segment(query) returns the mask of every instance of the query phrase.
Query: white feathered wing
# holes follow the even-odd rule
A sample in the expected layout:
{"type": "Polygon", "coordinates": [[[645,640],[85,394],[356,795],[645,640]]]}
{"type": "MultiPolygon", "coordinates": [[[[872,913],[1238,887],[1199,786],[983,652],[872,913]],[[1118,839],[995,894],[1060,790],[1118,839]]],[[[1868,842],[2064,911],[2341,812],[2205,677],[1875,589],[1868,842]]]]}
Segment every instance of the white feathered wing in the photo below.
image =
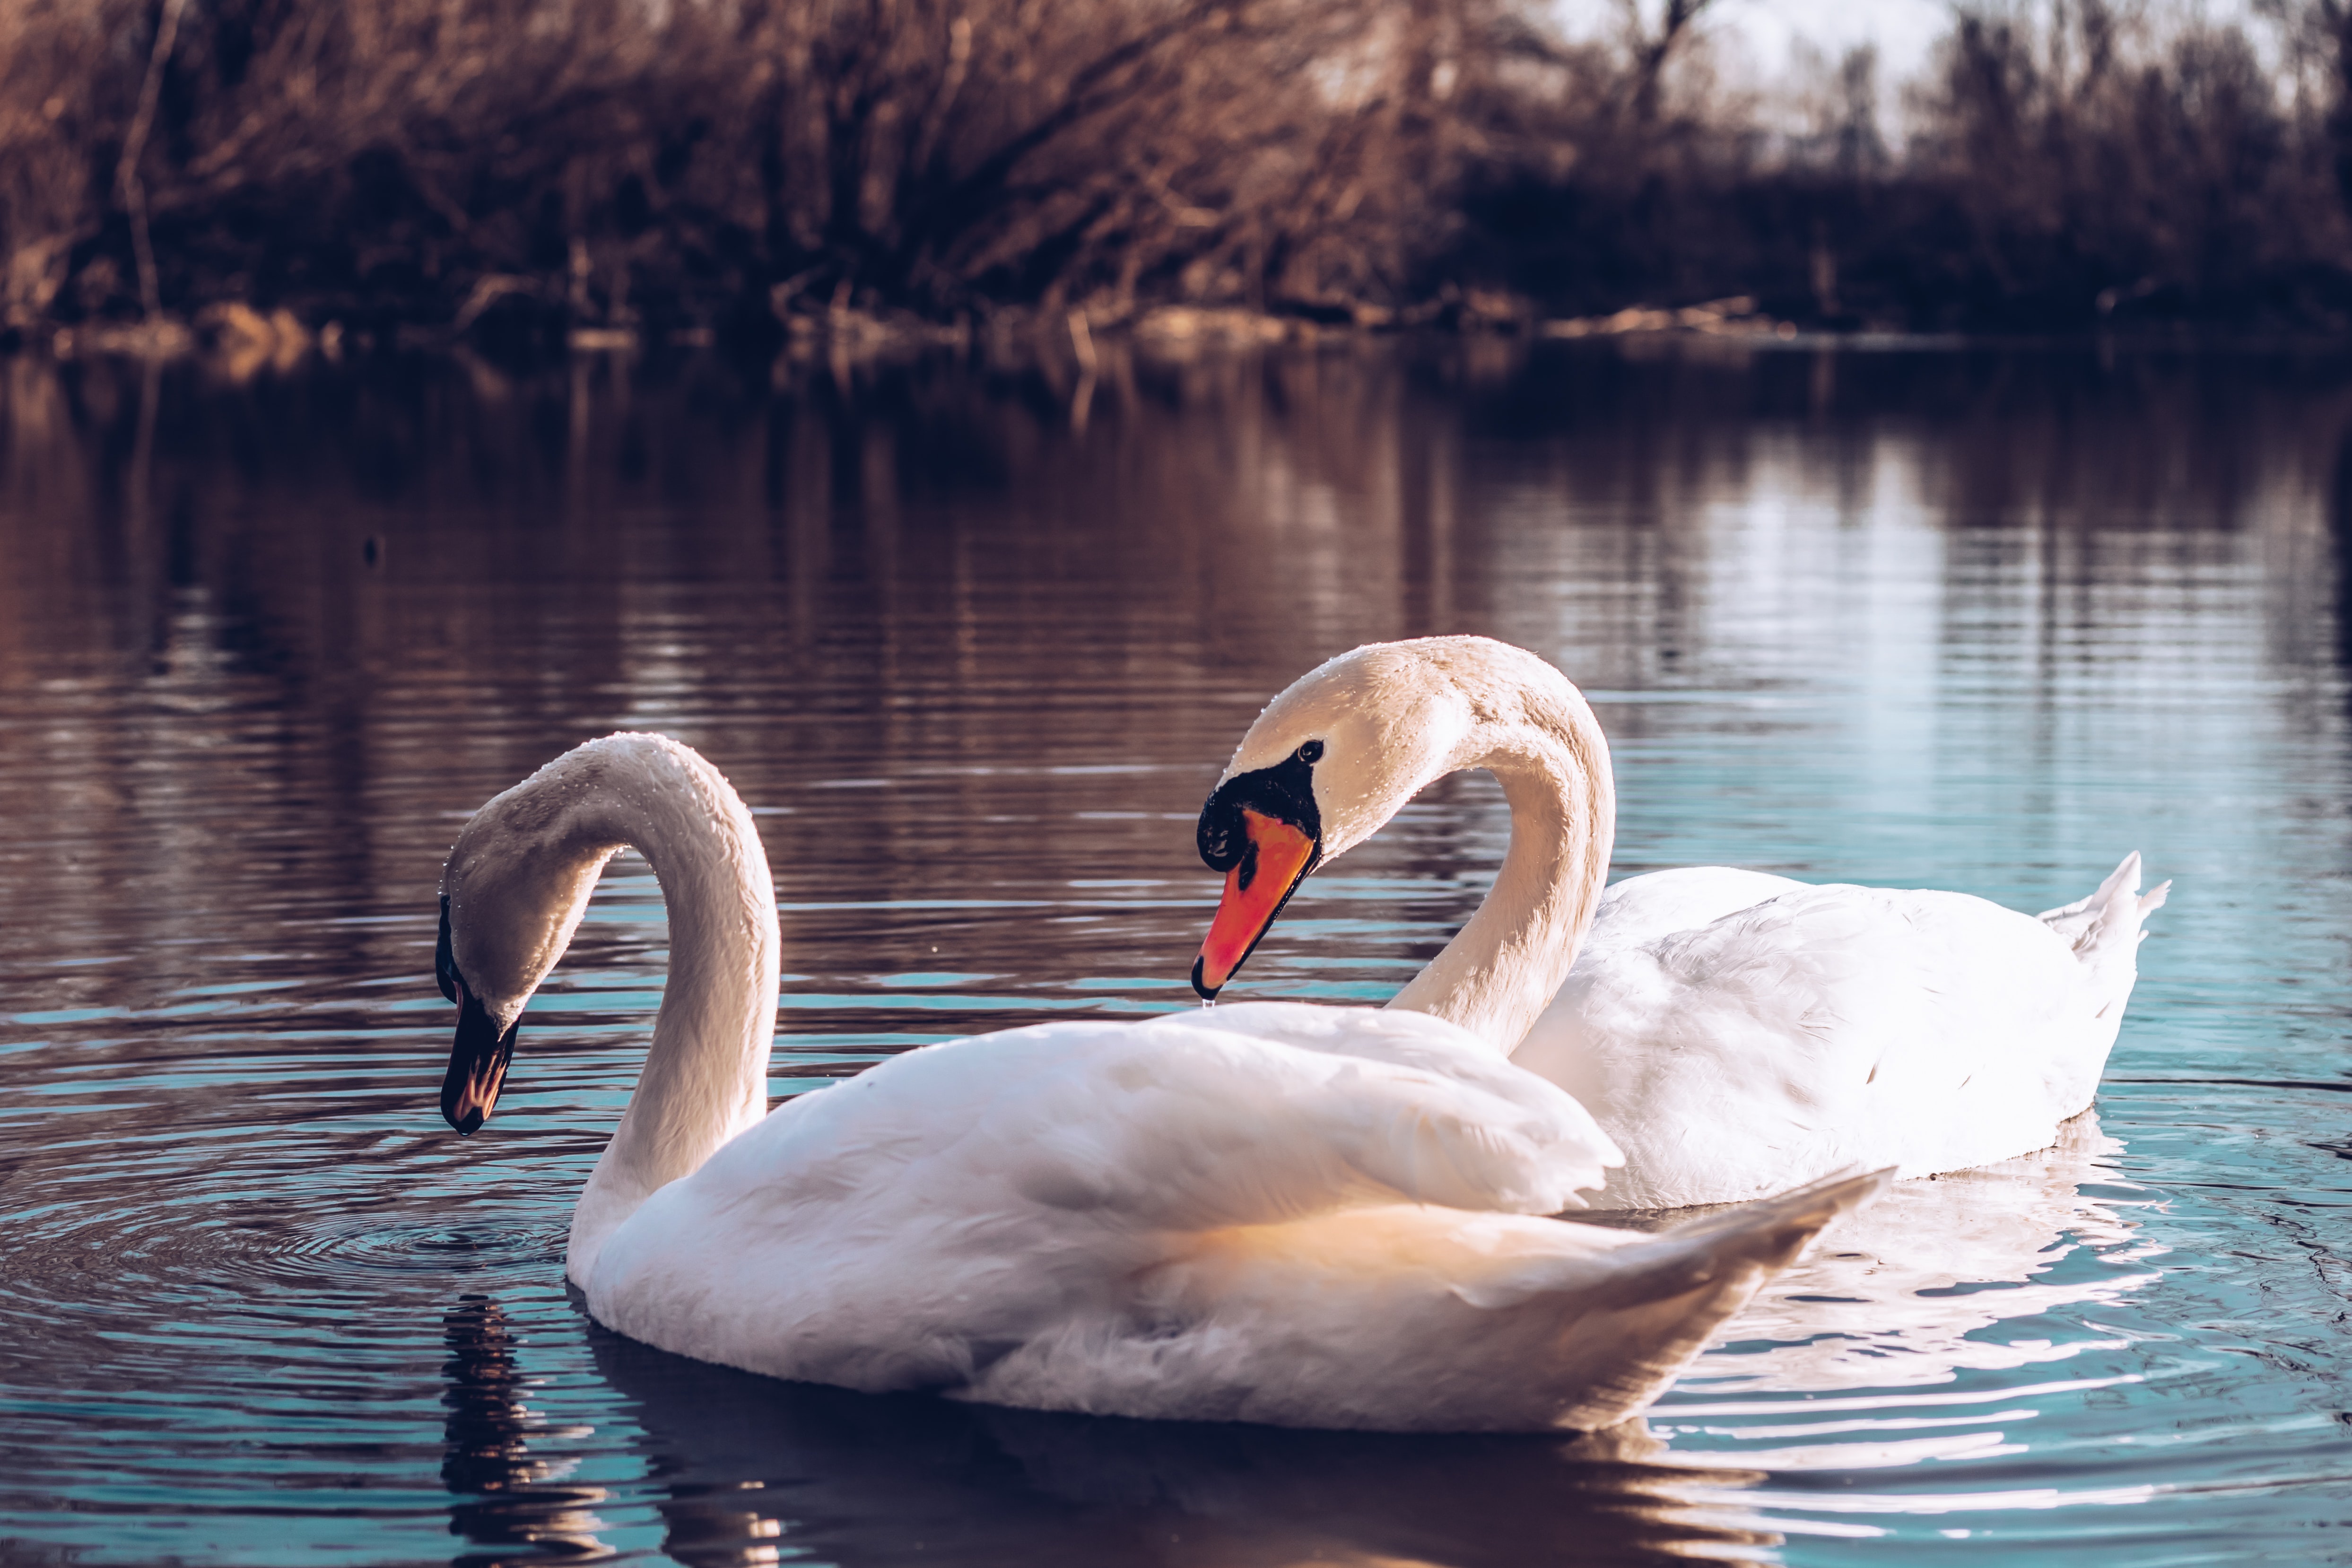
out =
{"type": "Polygon", "coordinates": [[[1570,977],[1511,1058],[1571,1092],[1630,1152],[1594,1204],[1604,1208],[1663,1208],[1756,1196],[1843,1168],[1894,1166],[1903,1177],[1978,1166],[2051,1145],[2062,1122],[2089,1106],[2135,978],[2141,921],[2163,902],[2168,883],[2141,897],[2135,853],[2088,899],[2034,918],[1959,893],[1800,883],[1751,872],[1699,867],[1634,878],[1609,888],[1570,977]]]}
{"type": "Polygon", "coordinates": [[[1599,1183],[1617,1151],[1577,1102],[1449,1024],[1416,1015],[1262,1003],[1133,1024],[1056,1023],[923,1048],[789,1103],[646,1202],[607,1242],[586,1286],[590,1311],[622,1333],[710,1362],[874,1391],[920,1387],[992,1403],[1133,1415],[1406,1429],[1601,1427],[1640,1407],[1823,1222],[1877,1190],[1876,1177],[1848,1178],[1653,1237],[1546,1218],[1599,1183]]]}

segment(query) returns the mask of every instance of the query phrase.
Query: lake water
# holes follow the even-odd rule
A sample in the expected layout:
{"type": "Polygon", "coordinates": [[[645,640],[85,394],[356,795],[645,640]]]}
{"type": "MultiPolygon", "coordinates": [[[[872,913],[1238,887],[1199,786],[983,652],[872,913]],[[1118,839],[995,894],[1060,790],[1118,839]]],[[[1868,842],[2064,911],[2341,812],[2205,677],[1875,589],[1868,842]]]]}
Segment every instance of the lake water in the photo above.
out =
{"type": "MultiPolygon", "coordinates": [[[[2249,351],[1597,348],[1471,342],[1182,362],[1105,349],[1097,378],[1016,363],[733,369],[709,357],[517,374],[446,359],[215,382],[205,371],[0,360],[0,1560],[11,1564],[677,1562],[1505,1564],[1719,1559],[1799,1563],[2352,1562],[2352,813],[2351,361],[2249,351]],[[598,1330],[565,1293],[560,1258],[571,1204],[631,1085],[663,976],[664,920],[642,860],[616,861],[567,961],[534,1005],[497,1121],[461,1143],[436,1113],[451,1016],[431,979],[438,863],[467,813],[570,743],[619,727],[659,729],[706,751],[761,814],[782,913],[787,975],[772,1089],[796,1094],[919,1043],[1047,1018],[1176,1009],[1216,888],[1192,851],[1193,815],[1258,705],[1316,661],[1361,641],[1458,629],[1534,647],[1586,688],[1612,738],[1622,800],[1617,873],[1717,861],[1821,879],[1955,888],[2034,910],[2083,895],[2130,848],[2174,882],[2095,1112],[2050,1153],[1899,1191],[1763,1295],[1645,1419],[1594,1439],[1378,1437],[1081,1420],[814,1390],[697,1365],[598,1330]]],[[[1507,827],[1490,782],[1454,779],[1307,884],[1233,994],[1380,1001],[1434,952],[1482,896],[1507,827]]]]}

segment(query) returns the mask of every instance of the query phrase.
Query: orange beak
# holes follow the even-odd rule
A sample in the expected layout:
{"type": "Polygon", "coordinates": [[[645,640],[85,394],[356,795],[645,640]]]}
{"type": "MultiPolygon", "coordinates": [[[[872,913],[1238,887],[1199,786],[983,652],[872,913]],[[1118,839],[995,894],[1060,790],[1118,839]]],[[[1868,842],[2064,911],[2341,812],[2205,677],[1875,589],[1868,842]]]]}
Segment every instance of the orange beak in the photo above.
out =
{"type": "Polygon", "coordinates": [[[1213,1000],[1246,960],[1318,857],[1317,840],[1290,824],[1244,806],[1240,812],[1249,843],[1239,863],[1229,871],[1221,900],[1192,972],[1192,985],[1202,998],[1213,1000]]]}

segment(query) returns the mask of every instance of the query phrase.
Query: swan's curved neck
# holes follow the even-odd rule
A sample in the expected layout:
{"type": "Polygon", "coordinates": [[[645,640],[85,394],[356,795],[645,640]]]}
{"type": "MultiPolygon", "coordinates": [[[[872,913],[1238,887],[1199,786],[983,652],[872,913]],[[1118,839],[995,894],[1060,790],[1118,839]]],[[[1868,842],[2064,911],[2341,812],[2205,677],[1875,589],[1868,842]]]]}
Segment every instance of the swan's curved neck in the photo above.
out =
{"type": "Polygon", "coordinates": [[[714,770],[679,766],[683,759],[656,758],[654,785],[620,799],[619,839],[642,852],[656,875],[667,910],[670,955],[667,977],[647,1059],[633,1096],[575,1210],[567,1253],[567,1274],[583,1286],[605,1238],[656,1190],[698,1170],[720,1146],[765,1115],[767,1068],[778,999],[780,936],[770,868],[749,811],[714,770]]]}
{"type": "Polygon", "coordinates": [[[1510,843],[1496,882],[1472,919],[1389,1005],[1445,1017],[1508,1052],[1517,1047],[1563,983],[1590,926],[1606,879],[1614,830],[1614,798],[1607,744],[1597,721],[1580,697],[1543,704],[1527,719],[1478,740],[1454,770],[1486,768],[1500,780],[1511,814],[1510,843]]]}

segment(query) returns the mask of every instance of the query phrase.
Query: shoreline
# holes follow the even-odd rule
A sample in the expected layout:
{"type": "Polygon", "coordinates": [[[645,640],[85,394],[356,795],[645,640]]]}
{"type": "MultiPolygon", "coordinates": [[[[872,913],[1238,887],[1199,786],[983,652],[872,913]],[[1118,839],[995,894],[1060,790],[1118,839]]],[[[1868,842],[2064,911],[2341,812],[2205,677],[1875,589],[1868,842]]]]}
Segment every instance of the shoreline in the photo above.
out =
{"type": "Polygon", "coordinates": [[[2036,352],[2070,349],[2323,353],[2352,351],[2352,330],[2252,328],[2194,321],[2121,323],[2065,331],[1934,331],[1805,323],[1757,311],[1750,298],[1675,308],[1636,306],[1603,316],[1568,319],[1467,311],[1370,312],[1352,321],[1229,306],[1159,305],[1121,310],[1010,310],[944,323],[907,313],[842,310],[788,317],[770,331],[731,331],[708,325],[582,324],[516,337],[402,321],[388,331],[351,328],[335,317],[310,324],[283,306],[267,314],[243,302],[211,305],[191,320],[166,314],[151,322],[43,323],[0,331],[0,355],[62,363],[102,360],[202,364],[237,382],[304,366],[415,354],[473,356],[519,371],[585,358],[640,359],[711,353],[748,360],[871,363],[946,353],[1009,363],[1062,361],[1084,377],[1093,374],[1099,344],[1169,360],[1276,350],[1325,351],[1412,340],[1557,349],[1674,344],[1715,351],[1879,353],[2036,352]]]}

